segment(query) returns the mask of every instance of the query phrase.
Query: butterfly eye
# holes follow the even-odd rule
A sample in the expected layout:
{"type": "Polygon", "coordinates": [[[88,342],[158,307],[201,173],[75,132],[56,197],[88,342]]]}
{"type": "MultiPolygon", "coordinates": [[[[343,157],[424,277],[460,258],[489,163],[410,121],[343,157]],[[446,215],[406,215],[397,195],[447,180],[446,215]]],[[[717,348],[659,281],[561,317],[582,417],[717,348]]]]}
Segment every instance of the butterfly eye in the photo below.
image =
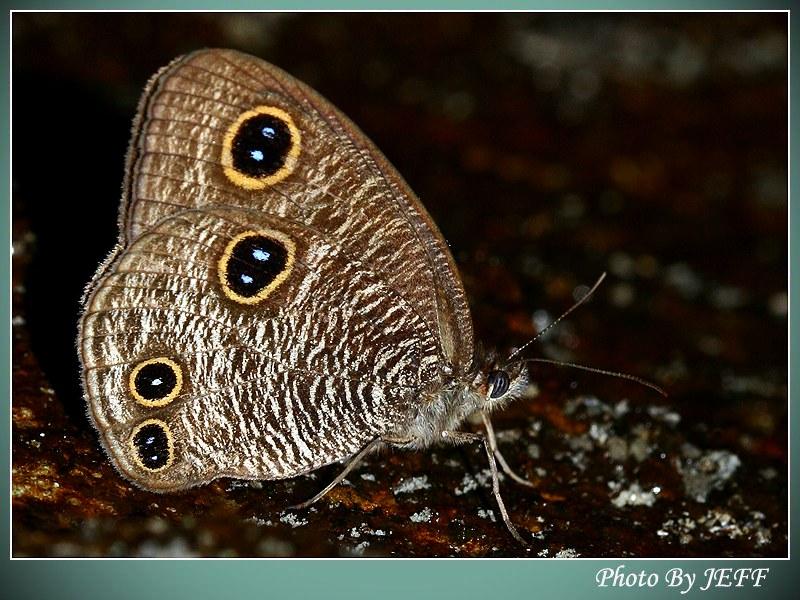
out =
{"type": "Polygon", "coordinates": [[[134,452],[134,457],[139,466],[149,471],[159,471],[169,466],[174,458],[174,452],[172,435],[166,423],[156,419],[151,419],[143,422],[136,427],[131,437],[131,446],[134,452]]]}
{"type": "Polygon", "coordinates": [[[287,236],[277,231],[261,232],[248,231],[235,237],[227,246],[218,265],[218,275],[223,290],[227,297],[241,304],[254,304],[263,300],[288,277],[294,262],[294,244],[287,236]]]}
{"type": "Polygon", "coordinates": [[[166,405],[176,398],[181,389],[183,381],[181,367],[174,361],[165,357],[160,357],[140,362],[131,373],[129,383],[130,392],[138,403],[148,407],[160,407],[166,405]]]}
{"type": "Polygon", "coordinates": [[[226,176],[235,184],[246,189],[261,189],[285,179],[294,169],[300,149],[300,133],[289,114],[277,107],[261,106],[241,114],[229,129],[223,141],[222,162],[226,176]]]}
{"type": "Polygon", "coordinates": [[[495,370],[489,373],[487,383],[490,390],[489,397],[494,399],[502,397],[508,390],[511,383],[507,371],[495,370]]]}

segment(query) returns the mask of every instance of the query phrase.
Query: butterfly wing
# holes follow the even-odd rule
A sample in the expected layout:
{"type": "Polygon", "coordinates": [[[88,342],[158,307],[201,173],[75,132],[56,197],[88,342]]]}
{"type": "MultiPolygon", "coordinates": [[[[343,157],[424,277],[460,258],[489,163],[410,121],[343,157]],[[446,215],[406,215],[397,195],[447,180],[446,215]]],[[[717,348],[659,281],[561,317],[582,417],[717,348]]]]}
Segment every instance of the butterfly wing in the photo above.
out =
{"type": "Polygon", "coordinates": [[[292,476],[352,455],[373,439],[402,429],[413,416],[421,393],[470,368],[473,354],[472,326],[460,279],[442,236],[410,189],[372,144],[345,117],[312,90],[265,62],[233,51],[209,50],[182,57],[161,71],[149,84],[139,109],[129,153],[118,248],[100,268],[86,296],[79,343],[89,410],[112,458],[122,472],[143,487],[156,490],[180,489],[224,476],[267,479],[292,476]]]}
{"type": "Polygon", "coordinates": [[[436,361],[438,349],[425,320],[367,266],[340,254],[336,239],[292,219],[234,207],[183,210],[141,233],[105,270],[87,299],[80,340],[85,386],[91,414],[114,461],[122,473],[145,488],[164,491],[184,488],[222,476],[269,479],[292,476],[348,456],[401,422],[416,399],[418,383],[436,361]],[[264,273],[279,283],[254,303],[241,302],[248,292],[238,288],[232,277],[258,280],[264,273]],[[287,251],[277,269],[254,264],[252,257],[279,252],[281,245],[287,251]],[[249,242],[253,239],[266,241],[266,246],[249,242]]]}
{"type": "Polygon", "coordinates": [[[337,239],[344,253],[364,263],[406,300],[437,334],[441,359],[462,374],[472,366],[474,346],[471,318],[458,271],[440,232],[410,188],[374,145],[346,117],[313,90],[277,68],[256,58],[230,50],[204,50],[182,57],[164,69],[150,82],[141,102],[128,159],[128,175],[121,215],[121,242],[123,246],[164,217],[186,208],[225,204],[257,209],[303,222],[337,239]],[[232,127],[257,106],[280,110],[293,121],[299,140],[296,157],[287,173],[255,188],[231,176],[231,169],[221,167],[232,127]]]}

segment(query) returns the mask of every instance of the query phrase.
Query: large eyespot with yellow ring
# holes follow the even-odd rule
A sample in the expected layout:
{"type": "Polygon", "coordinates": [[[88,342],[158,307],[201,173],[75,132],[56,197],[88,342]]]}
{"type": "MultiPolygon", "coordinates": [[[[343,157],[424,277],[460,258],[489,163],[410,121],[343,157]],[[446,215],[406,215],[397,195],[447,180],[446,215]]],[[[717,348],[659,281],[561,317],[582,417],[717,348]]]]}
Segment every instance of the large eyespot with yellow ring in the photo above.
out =
{"type": "Polygon", "coordinates": [[[223,140],[223,147],[221,161],[226,175],[235,185],[251,190],[262,189],[283,180],[294,170],[300,151],[300,133],[290,115],[285,111],[276,107],[260,106],[241,114],[228,130],[223,140]]]}
{"type": "Polygon", "coordinates": [[[137,426],[131,435],[130,442],[135,462],[142,468],[151,472],[156,472],[165,469],[171,465],[174,459],[174,445],[172,435],[168,426],[164,421],[157,419],[148,419],[137,426]]]}
{"type": "Polygon", "coordinates": [[[180,366],[174,361],[164,356],[143,361],[136,365],[129,376],[129,389],[136,402],[147,407],[161,407],[168,404],[177,397],[181,390],[183,383],[183,376],[180,366]]]}
{"type": "Polygon", "coordinates": [[[278,287],[288,277],[294,264],[295,245],[289,237],[282,233],[274,230],[248,231],[234,237],[227,245],[218,263],[218,275],[224,294],[230,299],[242,304],[252,305],[262,301],[278,287]]]}

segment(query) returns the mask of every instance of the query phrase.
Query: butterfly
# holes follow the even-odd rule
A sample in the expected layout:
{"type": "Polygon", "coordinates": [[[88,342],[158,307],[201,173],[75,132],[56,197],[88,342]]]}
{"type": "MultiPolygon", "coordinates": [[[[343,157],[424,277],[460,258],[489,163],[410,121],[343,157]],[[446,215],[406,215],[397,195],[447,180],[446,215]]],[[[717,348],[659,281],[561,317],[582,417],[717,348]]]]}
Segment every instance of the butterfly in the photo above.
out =
{"type": "Polygon", "coordinates": [[[293,477],[344,460],[344,472],[302,507],[322,497],[365,455],[385,445],[414,451],[442,443],[483,443],[493,475],[493,492],[510,533],[525,543],[509,519],[500,494],[497,463],[518,482],[530,485],[512,471],[497,449],[489,413],[525,393],[529,378],[523,362],[498,361],[477,351],[465,290],[444,237],[411,189],[376,147],[344,115],[309,87],[261,59],[230,50],[202,50],[177,59],[152,77],[140,102],[127,158],[117,245],[92,279],[84,296],[78,343],[88,413],[114,466],[139,487],[157,492],[184,490],[222,477],[267,480],[293,477]],[[484,433],[461,430],[463,422],[477,412],[483,419],[484,433]]]}

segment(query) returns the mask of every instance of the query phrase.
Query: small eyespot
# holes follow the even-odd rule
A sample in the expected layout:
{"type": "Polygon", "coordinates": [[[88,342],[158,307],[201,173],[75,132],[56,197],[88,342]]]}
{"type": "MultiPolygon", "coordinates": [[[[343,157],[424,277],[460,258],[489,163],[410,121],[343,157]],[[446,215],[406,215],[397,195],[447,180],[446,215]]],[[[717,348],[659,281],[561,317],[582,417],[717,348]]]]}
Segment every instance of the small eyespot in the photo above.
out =
{"type": "Polygon", "coordinates": [[[141,468],[153,472],[161,471],[171,465],[174,459],[174,449],[172,435],[166,422],[156,419],[149,419],[138,425],[134,430],[131,436],[130,442],[133,452],[135,461],[141,468]]]}
{"type": "Polygon", "coordinates": [[[136,402],[148,407],[160,407],[168,404],[177,397],[181,390],[183,382],[181,367],[174,361],[164,356],[143,361],[136,365],[130,374],[129,383],[129,389],[136,402]]]}
{"type": "Polygon", "coordinates": [[[489,389],[489,397],[495,399],[502,397],[508,390],[510,386],[510,381],[508,373],[506,371],[498,370],[493,370],[488,375],[487,382],[489,389]]]}
{"type": "Polygon", "coordinates": [[[278,107],[260,106],[241,114],[227,132],[223,140],[223,147],[221,160],[226,176],[237,186],[251,190],[262,189],[283,180],[294,170],[300,150],[300,133],[290,115],[278,107]]]}
{"type": "Polygon", "coordinates": [[[263,300],[287,278],[294,263],[295,245],[288,236],[277,231],[271,230],[261,232],[249,231],[234,237],[227,245],[218,264],[218,275],[223,291],[227,297],[241,304],[255,304],[263,300]]]}

